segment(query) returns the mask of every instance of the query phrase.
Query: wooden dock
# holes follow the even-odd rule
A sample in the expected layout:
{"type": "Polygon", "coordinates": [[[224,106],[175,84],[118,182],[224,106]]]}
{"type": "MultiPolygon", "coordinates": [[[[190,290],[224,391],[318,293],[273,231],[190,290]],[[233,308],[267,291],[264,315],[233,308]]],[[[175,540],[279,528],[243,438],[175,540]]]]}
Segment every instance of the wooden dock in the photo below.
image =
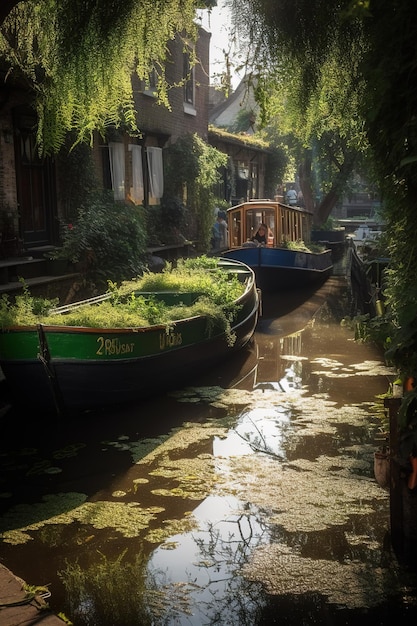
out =
{"type": "Polygon", "coordinates": [[[4,566],[0,563],[0,626],[28,626],[34,624],[38,626],[65,626],[67,623],[51,612],[45,599],[41,596],[27,590],[24,581],[16,576],[4,566]]]}

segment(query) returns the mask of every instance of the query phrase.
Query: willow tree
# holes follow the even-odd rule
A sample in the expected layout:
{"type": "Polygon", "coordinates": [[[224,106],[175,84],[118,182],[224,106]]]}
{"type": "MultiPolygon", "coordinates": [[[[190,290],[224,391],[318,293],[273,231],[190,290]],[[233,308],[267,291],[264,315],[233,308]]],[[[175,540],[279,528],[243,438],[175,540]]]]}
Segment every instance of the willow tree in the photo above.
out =
{"type": "MultiPolygon", "coordinates": [[[[353,93],[356,100],[354,110],[347,109],[347,116],[355,115],[366,134],[382,190],[390,266],[386,295],[388,307],[387,315],[391,336],[387,338],[387,356],[397,367],[402,377],[417,380],[417,297],[416,278],[417,256],[417,126],[416,122],[417,100],[417,14],[414,0],[247,0],[245,15],[240,2],[233,0],[237,20],[244,24],[263,64],[277,71],[297,67],[300,92],[305,95],[297,102],[306,111],[312,98],[317,98],[321,69],[332,54],[344,70],[335,76],[342,88],[348,71],[348,85],[352,88],[359,87],[353,93]],[[364,43],[361,47],[351,45],[359,39],[364,43]]],[[[402,407],[402,423],[409,442],[408,449],[417,453],[417,386],[406,394],[402,407]]]]}
{"type": "Polygon", "coordinates": [[[248,0],[243,10],[241,3],[233,2],[236,26],[247,42],[247,63],[257,78],[257,98],[261,108],[263,125],[280,136],[297,167],[294,173],[298,174],[305,205],[313,213],[315,227],[325,222],[344,190],[359,157],[366,152],[368,147],[362,121],[357,113],[359,100],[365,84],[360,72],[359,63],[367,46],[361,21],[355,20],[349,23],[349,27],[342,29],[333,12],[320,2],[289,2],[282,0],[275,2],[248,0]],[[320,22],[322,9],[325,23],[336,32],[334,38],[321,36],[321,30],[316,28],[316,22],[320,22]],[[343,40],[343,46],[339,46],[339,40],[343,40]]]}
{"type": "Polygon", "coordinates": [[[39,120],[38,135],[39,149],[46,154],[57,152],[62,145],[66,134],[71,131],[76,133],[77,141],[91,141],[94,130],[104,134],[108,126],[123,126],[133,135],[138,132],[133,101],[131,77],[134,70],[141,80],[146,80],[151,70],[156,68],[159,76],[159,100],[167,103],[167,87],[164,70],[167,59],[167,44],[179,32],[192,41],[197,36],[197,28],[194,20],[196,8],[209,7],[213,2],[201,0],[62,0],[25,0],[18,2],[4,0],[0,17],[4,17],[0,30],[0,59],[8,80],[26,81],[33,93],[33,104],[37,111],[39,120]]]}
{"type": "Polygon", "coordinates": [[[356,81],[352,87],[350,80],[351,68],[345,65],[350,63],[345,56],[344,63],[338,63],[335,51],[322,63],[314,92],[306,99],[300,68],[295,63],[291,69],[287,66],[284,72],[272,73],[260,80],[257,93],[267,131],[278,134],[292,158],[294,169],[293,175],[297,174],[303,195],[305,207],[312,212],[314,226],[319,227],[326,221],[334,207],[346,188],[346,184],[356,166],[368,149],[368,144],[363,128],[363,123],[356,114],[359,88],[356,81]],[[344,81],[340,80],[343,73],[344,81]]]}

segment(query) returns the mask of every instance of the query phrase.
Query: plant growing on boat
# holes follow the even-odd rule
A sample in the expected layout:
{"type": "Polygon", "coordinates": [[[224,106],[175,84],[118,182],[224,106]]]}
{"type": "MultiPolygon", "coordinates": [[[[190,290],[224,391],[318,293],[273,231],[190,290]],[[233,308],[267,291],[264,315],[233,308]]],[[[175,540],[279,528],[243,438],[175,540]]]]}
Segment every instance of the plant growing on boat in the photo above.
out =
{"type": "Polygon", "coordinates": [[[39,317],[46,314],[54,307],[58,305],[59,299],[49,299],[32,296],[24,280],[20,278],[23,288],[22,293],[15,296],[13,303],[7,293],[3,294],[0,300],[0,327],[3,328],[16,325],[26,325],[36,323],[39,317]]]}
{"type": "Polygon", "coordinates": [[[281,243],[281,247],[291,250],[303,252],[323,252],[326,248],[320,244],[311,244],[311,243],[307,246],[303,240],[300,239],[296,241],[285,240],[281,243]]]}
{"type": "Polygon", "coordinates": [[[10,326],[39,324],[90,327],[114,328],[150,326],[156,324],[164,325],[168,328],[178,320],[198,316],[205,316],[207,323],[207,336],[210,336],[215,328],[221,328],[225,333],[229,345],[233,345],[235,338],[230,326],[238,311],[238,307],[234,302],[244,291],[244,285],[235,274],[229,274],[217,268],[217,259],[204,258],[199,261],[194,260],[180,260],[176,268],[169,267],[159,274],[145,274],[142,278],[121,283],[120,287],[113,283],[109,283],[108,298],[94,304],[74,307],[66,313],[54,311],[57,301],[33,298],[26,287],[13,305],[6,296],[2,299],[0,309],[0,321],[3,328],[10,326]],[[177,302],[171,305],[156,296],[155,292],[167,292],[193,294],[188,303],[177,302]]]}

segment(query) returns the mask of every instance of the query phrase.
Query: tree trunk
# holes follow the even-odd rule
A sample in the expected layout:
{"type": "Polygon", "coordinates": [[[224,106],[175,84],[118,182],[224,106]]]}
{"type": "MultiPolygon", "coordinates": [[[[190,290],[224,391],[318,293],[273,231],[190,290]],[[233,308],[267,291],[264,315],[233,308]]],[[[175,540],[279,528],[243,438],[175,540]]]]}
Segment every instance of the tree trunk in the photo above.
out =
{"type": "Polygon", "coordinates": [[[300,164],[298,172],[299,176],[299,182],[302,194],[303,194],[304,208],[314,214],[314,209],[315,205],[312,188],[311,174],[312,160],[312,153],[310,149],[305,149],[303,157],[300,164]]]}
{"type": "Polygon", "coordinates": [[[353,171],[357,156],[357,152],[345,152],[345,157],[339,168],[339,172],[335,178],[328,194],[323,199],[320,204],[316,207],[313,219],[313,225],[317,227],[323,225],[329,217],[339,198],[342,194],[348,179],[353,171]]]}
{"type": "Polygon", "coordinates": [[[344,189],[346,183],[353,170],[356,159],[356,152],[345,152],[345,159],[339,166],[339,171],[330,190],[320,203],[316,204],[313,193],[312,176],[312,151],[306,148],[299,169],[299,182],[304,200],[304,207],[313,214],[313,228],[319,228],[324,224],[330,215],[344,189]]]}

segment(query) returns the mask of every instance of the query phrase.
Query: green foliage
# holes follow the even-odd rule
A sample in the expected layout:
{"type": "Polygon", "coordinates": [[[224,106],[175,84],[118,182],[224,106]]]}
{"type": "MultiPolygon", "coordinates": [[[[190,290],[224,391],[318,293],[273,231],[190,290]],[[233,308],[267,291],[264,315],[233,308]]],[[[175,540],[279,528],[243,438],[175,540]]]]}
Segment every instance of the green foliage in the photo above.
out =
{"type": "Polygon", "coordinates": [[[32,296],[25,282],[21,280],[23,288],[21,294],[16,295],[13,302],[12,302],[7,294],[3,294],[0,299],[0,328],[4,328],[12,326],[29,325],[38,323],[39,317],[48,314],[49,310],[58,305],[58,299],[49,299],[32,296]]]}
{"type": "MultiPolygon", "coordinates": [[[[264,181],[265,189],[265,197],[270,198],[274,198],[278,186],[286,178],[285,173],[288,163],[288,157],[286,151],[282,146],[281,141],[279,145],[270,148],[270,153],[267,160],[265,168],[265,177],[264,181]]],[[[271,140],[272,147],[274,145],[271,140]]]]}
{"type": "Polygon", "coordinates": [[[77,141],[92,142],[93,131],[97,130],[104,136],[108,126],[126,127],[133,136],[137,131],[131,77],[133,69],[141,79],[146,79],[152,68],[157,67],[160,78],[159,89],[159,101],[168,105],[165,72],[168,50],[167,43],[181,32],[191,40],[196,38],[195,10],[197,3],[193,0],[166,0],[156,3],[152,0],[99,1],[93,0],[25,0],[12,10],[0,29],[0,55],[8,65],[10,74],[23,78],[33,91],[36,109],[39,117],[38,138],[39,150],[47,154],[57,153],[64,142],[66,133],[75,131],[77,141]]]}
{"type": "Polygon", "coordinates": [[[291,250],[303,252],[320,252],[324,250],[324,246],[318,246],[310,243],[308,247],[303,240],[300,239],[295,241],[287,240],[289,241],[284,241],[280,244],[282,248],[285,248],[291,250]]]}
{"type": "Polygon", "coordinates": [[[164,198],[182,198],[186,189],[186,205],[195,220],[195,232],[198,234],[200,252],[208,251],[216,199],[213,192],[214,185],[219,181],[219,168],[227,166],[227,155],[212,147],[195,134],[189,134],[181,137],[165,150],[166,162],[165,175],[164,198]]]}
{"type": "MultiPolygon", "coordinates": [[[[245,19],[240,18],[239,23],[250,42],[252,69],[257,78],[256,96],[261,112],[261,123],[270,137],[277,136],[273,144],[282,146],[287,153],[288,167],[283,180],[295,180],[298,176],[302,189],[306,208],[314,213],[314,222],[317,227],[327,218],[343,191],[356,160],[361,153],[369,149],[362,118],[358,114],[358,108],[367,86],[360,72],[360,63],[367,45],[360,21],[352,19],[342,24],[343,2],[332,7],[330,16],[326,4],[300,0],[295,8],[292,0],[262,1],[247,3],[245,19]]],[[[241,3],[233,1],[236,17],[242,13],[241,3]]]]}
{"type": "MultiPolygon", "coordinates": [[[[357,316],[352,319],[346,317],[342,322],[354,330],[356,341],[374,343],[385,356],[387,364],[394,367],[398,373],[398,380],[401,384],[408,378],[414,378],[417,371],[417,344],[416,319],[414,318],[402,327],[398,327],[395,317],[390,309],[383,315],[378,317],[372,317],[368,315],[357,316]]],[[[404,394],[400,407],[398,424],[400,432],[400,462],[407,463],[410,454],[417,455],[417,387],[404,394]]]]}
{"type": "MultiPolygon", "coordinates": [[[[330,147],[329,139],[339,137],[340,150],[365,149],[368,143],[373,162],[372,170],[382,190],[388,243],[384,255],[391,257],[384,293],[389,313],[384,321],[367,322],[365,336],[373,337],[381,333],[379,341],[387,350],[386,356],[396,367],[402,379],[409,375],[417,379],[417,295],[415,278],[417,263],[417,142],[415,112],[417,105],[417,50],[415,44],[416,21],[415,2],[399,0],[380,0],[376,2],[362,2],[358,0],[328,0],[321,2],[282,0],[259,0],[246,4],[233,0],[234,12],[247,27],[247,33],[257,53],[255,67],[262,74],[269,70],[273,90],[261,82],[259,93],[265,106],[270,93],[278,96],[271,98],[272,113],[280,122],[284,135],[294,130],[300,145],[318,149],[319,141],[330,147]],[[314,146],[309,143],[309,137],[315,137],[314,146]],[[291,93],[293,98],[285,97],[285,93],[291,93]]],[[[407,396],[404,400],[401,427],[406,432],[417,420],[415,409],[407,396]]]]}
{"type": "Polygon", "coordinates": [[[321,226],[318,230],[333,230],[335,226],[335,219],[331,216],[330,215],[327,219],[321,226]]]}
{"type": "MultiPolygon", "coordinates": [[[[368,314],[363,315],[358,315],[352,318],[346,317],[342,320],[342,325],[349,327],[354,331],[355,341],[363,343],[374,343],[383,353],[390,347],[392,340],[391,333],[392,325],[388,314],[376,317],[372,317],[368,314]]],[[[391,365],[393,364],[388,359],[387,361],[391,365]]]]}
{"type": "Polygon", "coordinates": [[[187,208],[179,198],[165,195],[162,199],[159,206],[155,206],[145,207],[147,230],[147,239],[149,247],[153,245],[157,246],[162,243],[167,244],[177,244],[183,242],[192,233],[189,233],[188,212],[187,208]]]}
{"type": "Polygon", "coordinates": [[[146,273],[141,277],[132,281],[124,281],[116,292],[122,295],[134,291],[150,292],[155,291],[165,291],[197,293],[208,298],[217,305],[230,305],[243,293],[242,285],[235,274],[226,272],[218,267],[218,259],[214,257],[207,257],[203,255],[197,258],[179,259],[175,268],[168,264],[162,273],[146,273]]]}
{"type": "Polygon", "coordinates": [[[127,276],[135,276],[143,270],[145,264],[146,248],[146,230],[144,216],[141,208],[134,205],[127,205],[123,203],[114,202],[112,194],[104,192],[94,197],[90,196],[86,203],[79,208],[77,217],[72,223],[61,223],[61,231],[62,247],[55,253],[55,258],[64,258],[74,263],[79,263],[78,268],[89,278],[99,283],[106,285],[108,280],[120,280],[127,276]]]}
{"type": "Polygon", "coordinates": [[[163,324],[169,327],[177,320],[184,319],[200,315],[206,317],[208,337],[217,328],[225,331],[227,342],[232,346],[236,338],[230,327],[238,311],[235,301],[243,294],[245,286],[234,273],[225,272],[217,267],[218,259],[203,256],[195,259],[180,259],[175,269],[169,264],[162,273],[146,273],[141,277],[128,281],[124,281],[119,285],[110,281],[108,292],[109,298],[96,304],[74,307],[67,313],[54,312],[57,301],[33,298],[26,286],[22,295],[17,297],[13,305],[5,295],[0,301],[0,323],[2,328],[18,325],[30,325],[39,324],[110,328],[137,327],[163,324]],[[156,297],[152,292],[195,293],[195,300],[191,305],[179,304],[171,305],[156,297]]]}
{"type": "Polygon", "coordinates": [[[126,549],[113,560],[107,559],[103,554],[93,568],[82,567],[77,561],[65,562],[65,567],[57,573],[75,607],[82,606],[85,598],[91,598],[83,610],[83,617],[87,619],[86,623],[143,624],[143,626],[150,626],[153,622],[155,615],[163,615],[164,611],[169,605],[168,595],[151,587],[146,571],[147,559],[140,550],[131,563],[126,558],[126,549]],[[114,603],[114,597],[118,594],[122,595],[125,601],[118,603],[114,603]]]}
{"type": "Polygon", "coordinates": [[[256,115],[254,111],[245,109],[241,109],[238,113],[231,126],[226,129],[233,133],[237,134],[242,133],[246,133],[251,130],[254,126],[256,122],[256,115]]]}

